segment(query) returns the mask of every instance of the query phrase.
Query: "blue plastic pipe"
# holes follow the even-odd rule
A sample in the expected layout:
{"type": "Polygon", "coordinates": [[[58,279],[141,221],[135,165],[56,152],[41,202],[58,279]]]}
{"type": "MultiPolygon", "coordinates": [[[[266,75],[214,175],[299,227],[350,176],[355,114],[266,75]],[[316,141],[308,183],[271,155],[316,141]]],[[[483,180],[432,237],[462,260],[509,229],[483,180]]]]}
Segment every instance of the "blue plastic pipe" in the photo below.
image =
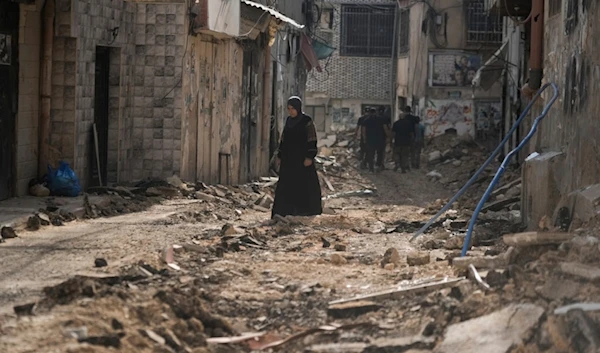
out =
{"type": "Polygon", "coordinates": [[[551,99],[545,107],[540,115],[535,119],[529,132],[523,139],[516,148],[511,151],[505,158],[478,204],[471,218],[461,253],[461,257],[465,256],[469,248],[473,230],[479,214],[494,188],[503,174],[511,159],[517,152],[523,148],[537,131],[537,127],[541,121],[547,114],[554,103],[557,99],[559,93],[558,88],[555,83],[545,84],[544,88],[551,84],[554,91],[553,97],[551,99]]]}
{"type": "Polygon", "coordinates": [[[523,120],[528,114],[535,102],[543,92],[545,89],[554,84],[547,83],[539,89],[537,93],[533,98],[515,122],[504,138],[492,153],[490,156],[459,191],[450,200],[445,206],[411,237],[410,241],[412,241],[422,234],[442,215],[449,209],[475,182],[483,171],[491,164],[496,157],[502,150],[506,144],[523,120]]]}

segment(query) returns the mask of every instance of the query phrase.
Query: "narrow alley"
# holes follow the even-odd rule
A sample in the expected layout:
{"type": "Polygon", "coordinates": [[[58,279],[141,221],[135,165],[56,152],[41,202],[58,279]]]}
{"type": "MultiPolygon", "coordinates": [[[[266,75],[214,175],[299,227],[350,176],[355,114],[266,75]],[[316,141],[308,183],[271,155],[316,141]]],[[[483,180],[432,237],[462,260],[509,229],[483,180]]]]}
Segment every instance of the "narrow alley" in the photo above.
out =
{"type": "Polygon", "coordinates": [[[226,353],[259,352],[322,353],[600,353],[600,127],[596,118],[600,102],[590,98],[600,93],[600,63],[594,38],[600,37],[600,1],[577,0],[0,0],[0,353],[226,353]]]}

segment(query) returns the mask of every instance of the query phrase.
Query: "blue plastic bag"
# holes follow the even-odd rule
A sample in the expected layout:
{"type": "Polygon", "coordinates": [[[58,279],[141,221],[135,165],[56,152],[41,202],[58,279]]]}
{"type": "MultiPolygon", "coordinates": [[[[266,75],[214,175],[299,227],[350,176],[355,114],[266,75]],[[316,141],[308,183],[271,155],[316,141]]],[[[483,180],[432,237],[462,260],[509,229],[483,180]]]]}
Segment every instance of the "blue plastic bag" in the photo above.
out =
{"type": "Polygon", "coordinates": [[[61,196],[74,197],[78,196],[81,191],[80,181],[73,170],[70,167],[68,163],[61,161],[58,169],[55,170],[48,164],[48,187],[52,195],[57,196],[61,196]]]}

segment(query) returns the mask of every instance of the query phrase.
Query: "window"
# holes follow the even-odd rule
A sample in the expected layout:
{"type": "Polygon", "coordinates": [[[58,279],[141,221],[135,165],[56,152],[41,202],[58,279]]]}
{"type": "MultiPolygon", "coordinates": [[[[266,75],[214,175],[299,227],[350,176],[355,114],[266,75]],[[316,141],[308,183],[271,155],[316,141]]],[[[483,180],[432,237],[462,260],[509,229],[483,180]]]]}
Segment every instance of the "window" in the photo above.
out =
{"type": "Polygon", "coordinates": [[[501,16],[495,15],[489,16],[484,7],[484,0],[469,0],[467,3],[467,42],[470,44],[490,44],[501,43],[503,39],[503,24],[501,16]]]}
{"type": "Polygon", "coordinates": [[[552,17],[562,12],[562,0],[549,0],[549,17],[552,17]]]}
{"type": "Polygon", "coordinates": [[[403,54],[409,52],[409,45],[410,23],[410,11],[411,10],[407,9],[400,12],[399,23],[399,40],[398,47],[399,53],[403,54]]]}
{"type": "Polygon", "coordinates": [[[373,5],[343,5],[341,17],[341,36],[340,40],[341,44],[340,55],[349,56],[390,57],[392,54],[394,27],[395,6],[373,5]]]}

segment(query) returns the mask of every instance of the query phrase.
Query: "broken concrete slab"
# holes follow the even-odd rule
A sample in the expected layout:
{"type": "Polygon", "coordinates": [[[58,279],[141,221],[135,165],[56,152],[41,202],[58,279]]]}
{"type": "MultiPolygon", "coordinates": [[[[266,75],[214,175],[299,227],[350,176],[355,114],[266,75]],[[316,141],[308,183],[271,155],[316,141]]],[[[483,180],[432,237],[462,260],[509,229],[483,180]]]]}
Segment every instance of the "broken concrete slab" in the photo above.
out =
{"type": "Polygon", "coordinates": [[[600,268],[583,264],[573,262],[565,263],[560,263],[559,268],[562,273],[574,276],[590,281],[596,281],[600,280],[600,268]]]}
{"type": "Polygon", "coordinates": [[[407,256],[407,262],[409,266],[420,266],[425,265],[430,263],[430,257],[429,253],[425,252],[412,252],[414,253],[409,253],[407,256]]]}
{"type": "Polygon", "coordinates": [[[600,214],[600,184],[594,184],[587,187],[574,193],[575,199],[575,205],[573,210],[573,214],[577,215],[578,219],[585,223],[586,222],[600,214]]]}
{"type": "Polygon", "coordinates": [[[319,344],[313,345],[309,347],[304,350],[305,353],[362,353],[367,346],[367,344],[363,343],[332,343],[328,344],[319,344]]]}
{"type": "Polygon", "coordinates": [[[548,277],[545,281],[544,285],[535,288],[535,292],[545,299],[550,300],[555,300],[570,299],[575,297],[579,293],[581,286],[580,284],[574,281],[566,279],[562,279],[554,277],[548,277]]]}
{"type": "Polygon", "coordinates": [[[520,201],[520,197],[514,197],[512,198],[508,198],[490,203],[483,207],[481,211],[483,212],[490,211],[496,211],[494,212],[500,211],[505,208],[511,205],[520,201]]]}
{"type": "Polygon", "coordinates": [[[488,315],[452,325],[448,329],[442,342],[434,351],[434,353],[453,353],[457,352],[466,353],[508,353],[515,346],[523,342],[527,333],[537,324],[544,312],[544,308],[531,304],[514,304],[488,315]]]}
{"type": "Polygon", "coordinates": [[[354,317],[362,315],[369,312],[376,311],[382,308],[382,306],[374,302],[370,301],[356,301],[358,302],[353,302],[337,304],[330,305],[327,310],[327,314],[332,317],[338,319],[354,317]]]}
{"type": "Polygon", "coordinates": [[[505,267],[508,265],[508,261],[504,255],[499,255],[497,256],[469,257],[457,257],[452,259],[452,266],[458,269],[463,270],[468,270],[469,265],[473,264],[476,268],[495,269],[500,269],[505,267]]]}
{"type": "Polygon", "coordinates": [[[553,232],[537,232],[528,232],[511,234],[507,234],[503,236],[504,243],[509,246],[519,247],[523,247],[539,245],[561,244],[574,238],[575,235],[571,233],[553,232]]]}
{"type": "Polygon", "coordinates": [[[362,353],[389,353],[404,352],[410,349],[431,349],[435,343],[435,339],[433,337],[415,336],[408,336],[410,337],[390,338],[384,338],[376,340],[363,350],[362,353]]]}

